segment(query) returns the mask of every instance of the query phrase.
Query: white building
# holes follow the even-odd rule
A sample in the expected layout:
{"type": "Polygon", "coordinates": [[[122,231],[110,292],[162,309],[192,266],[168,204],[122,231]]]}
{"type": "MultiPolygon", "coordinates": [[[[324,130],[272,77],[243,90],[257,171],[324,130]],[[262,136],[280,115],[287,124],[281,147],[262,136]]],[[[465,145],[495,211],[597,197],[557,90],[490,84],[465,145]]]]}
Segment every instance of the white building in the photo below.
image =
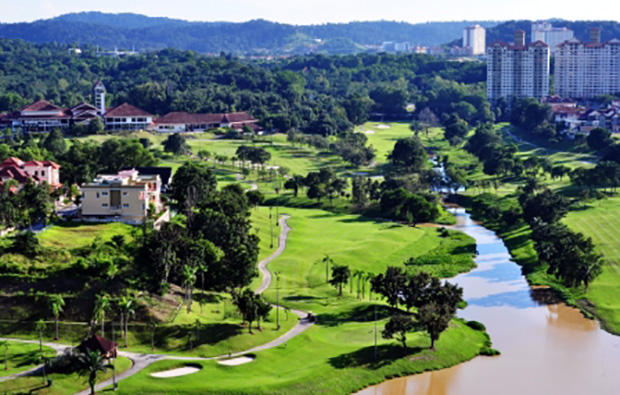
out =
{"type": "Polygon", "coordinates": [[[532,22],[532,42],[540,41],[549,45],[551,53],[555,53],[557,46],[566,41],[574,38],[574,32],[568,28],[562,27],[553,27],[551,23],[542,21],[532,22]]]}
{"type": "Polygon", "coordinates": [[[518,30],[515,34],[515,44],[509,44],[502,42],[495,42],[487,48],[487,96],[489,101],[494,102],[501,98],[509,100],[532,97],[541,100],[549,95],[549,79],[550,57],[549,46],[541,41],[537,41],[528,45],[525,41],[525,32],[518,30]]]}
{"type": "Polygon", "coordinates": [[[114,175],[99,175],[90,183],[81,186],[82,196],[81,214],[83,219],[100,220],[115,220],[129,223],[140,224],[147,216],[150,205],[154,208],[156,213],[161,212],[164,207],[160,199],[161,181],[159,175],[142,175],[137,171],[133,169],[120,172],[114,175]]]}
{"type": "Polygon", "coordinates": [[[585,99],[607,94],[615,94],[620,92],[620,40],[614,39],[607,42],[600,42],[600,29],[591,29],[590,42],[585,43],[577,39],[572,39],[558,46],[556,54],[555,91],[559,96],[579,99],[585,99]]]}
{"type": "Polygon", "coordinates": [[[463,33],[462,48],[471,48],[471,55],[477,56],[478,55],[482,55],[485,53],[486,45],[486,30],[479,25],[475,25],[464,28],[463,33]]]}

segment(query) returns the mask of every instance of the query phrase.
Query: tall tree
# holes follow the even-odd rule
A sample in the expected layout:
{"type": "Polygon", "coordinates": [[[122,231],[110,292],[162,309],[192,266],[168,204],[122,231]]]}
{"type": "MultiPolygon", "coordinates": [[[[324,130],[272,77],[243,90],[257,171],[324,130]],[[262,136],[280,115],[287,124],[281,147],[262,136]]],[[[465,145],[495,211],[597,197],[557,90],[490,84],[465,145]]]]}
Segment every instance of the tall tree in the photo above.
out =
{"type": "Polygon", "coordinates": [[[406,336],[408,332],[412,331],[415,327],[414,323],[410,316],[400,315],[401,314],[392,316],[386,324],[382,333],[382,337],[385,339],[391,339],[395,337],[398,341],[402,343],[405,353],[407,352],[406,336]]]}
{"type": "Polygon", "coordinates": [[[60,295],[52,294],[53,295],[48,295],[47,300],[50,309],[54,317],[55,321],[55,340],[59,340],[59,316],[62,311],[65,304],[64,298],[60,295]]]}
{"type": "Polygon", "coordinates": [[[339,296],[342,296],[342,292],[343,284],[346,284],[348,282],[350,275],[350,270],[348,266],[342,265],[332,265],[332,273],[331,278],[329,281],[330,284],[338,289],[339,296]]]}
{"type": "Polygon", "coordinates": [[[77,368],[79,376],[84,377],[87,379],[92,395],[95,395],[95,388],[97,381],[97,374],[113,367],[106,363],[105,359],[99,351],[89,351],[77,354],[77,359],[78,363],[77,368]]]}

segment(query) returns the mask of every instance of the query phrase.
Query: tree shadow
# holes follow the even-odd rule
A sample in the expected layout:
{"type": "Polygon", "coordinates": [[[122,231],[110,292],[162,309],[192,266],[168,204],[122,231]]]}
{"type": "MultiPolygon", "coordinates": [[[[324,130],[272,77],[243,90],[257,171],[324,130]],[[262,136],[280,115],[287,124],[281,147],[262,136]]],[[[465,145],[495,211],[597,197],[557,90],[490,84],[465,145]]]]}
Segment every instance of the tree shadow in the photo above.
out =
{"type": "Polygon", "coordinates": [[[414,347],[407,348],[406,353],[403,347],[395,344],[390,344],[386,345],[381,345],[377,347],[377,355],[375,359],[375,350],[374,346],[365,347],[350,353],[340,355],[329,359],[330,365],[337,369],[342,369],[360,367],[372,370],[377,369],[389,364],[398,359],[408,356],[412,356],[426,350],[426,348],[414,347]]]}
{"type": "Polygon", "coordinates": [[[287,296],[283,298],[284,300],[289,301],[306,301],[315,300],[326,299],[312,296],[302,295],[296,295],[294,296],[287,296]]]}
{"type": "MultiPolygon", "coordinates": [[[[325,313],[317,315],[317,321],[319,325],[327,326],[331,326],[331,327],[340,325],[346,322],[371,322],[375,321],[375,305],[365,305],[361,306],[357,306],[349,311],[336,314],[325,313]]],[[[388,306],[376,304],[376,319],[381,320],[389,317],[393,314],[394,310],[388,306]]]]}
{"type": "Polygon", "coordinates": [[[198,293],[194,293],[193,296],[193,300],[197,302],[197,303],[210,304],[216,304],[220,303],[223,299],[226,299],[222,296],[217,294],[205,293],[200,292],[198,293]]]}

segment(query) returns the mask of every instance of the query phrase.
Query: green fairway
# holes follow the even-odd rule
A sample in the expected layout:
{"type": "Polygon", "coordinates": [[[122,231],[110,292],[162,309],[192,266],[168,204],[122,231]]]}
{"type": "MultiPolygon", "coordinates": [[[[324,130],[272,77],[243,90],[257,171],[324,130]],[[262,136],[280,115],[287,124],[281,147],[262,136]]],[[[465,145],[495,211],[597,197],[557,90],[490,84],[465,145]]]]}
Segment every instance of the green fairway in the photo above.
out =
{"type": "MultiPolygon", "coordinates": [[[[52,373],[45,377],[53,382],[49,388],[40,375],[23,377],[3,382],[0,382],[0,393],[5,394],[21,394],[32,393],[44,395],[59,395],[72,394],[84,390],[88,388],[88,383],[84,377],[80,377],[77,373],[68,374],[52,373]]],[[[118,374],[128,369],[132,366],[132,362],[126,357],[120,357],[116,359],[116,373],[118,374]]],[[[105,373],[98,373],[98,383],[112,377],[113,373],[112,369],[108,369],[105,373]]]]}
{"type": "Polygon", "coordinates": [[[110,241],[113,236],[118,235],[122,235],[127,238],[131,237],[131,232],[134,227],[126,224],[116,222],[108,223],[61,222],[56,224],[45,230],[38,236],[41,245],[45,247],[66,248],[78,248],[90,244],[96,237],[100,237],[104,241],[110,241]]]}
{"type": "Polygon", "coordinates": [[[6,348],[8,359],[8,370],[5,370],[5,343],[0,341],[0,377],[7,376],[28,370],[42,363],[39,357],[43,356],[47,358],[52,357],[56,355],[56,351],[50,347],[43,346],[43,352],[39,353],[39,344],[22,343],[12,341],[8,341],[8,348],[6,348]]]}
{"type": "Polygon", "coordinates": [[[620,197],[616,196],[597,202],[591,202],[588,208],[584,210],[571,211],[564,221],[570,228],[592,238],[599,252],[603,254],[605,263],[603,272],[590,286],[585,296],[595,305],[595,310],[604,320],[610,329],[620,334],[620,294],[618,290],[620,286],[620,197]]]}
{"type": "Polygon", "coordinates": [[[383,164],[388,162],[387,156],[391,153],[397,140],[401,138],[410,137],[414,135],[410,129],[408,123],[387,123],[368,122],[356,129],[360,132],[366,134],[368,140],[368,144],[373,146],[376,151],[376,160],[378,164],[383,164]]]}
{"type": "MultiPolygon", "coordinates": [[[[335,326],[318,324],[303,334],[291,340],[285,345],[256,354],[256,360],[245,365],[233,366],[223,366],[214,361],[200,362],[203,370],[192,375],[169,379],[152,378],[149,373],[181,367],[187,365],[178,361],[166,361],[155,363],[143,371],[121,382],[119,389],[121,393],[250,393],[273,394],[347,394],[382,381],[387,377],[397,376],[444,368],[474,358],[486,341],[486,334],[473,330],[455,319],[448,331],[441,335],[435,352],[428,349],[430,342],[427,336],[419,332],[408,334],[409,354],[404,358],[403,349],[393,341],[386,341],[378,334],[378,360],[374,360],[374,325],[370,322],[354,321],[344,322],[335,326]]],[[[378,323],[378,331],[382,330],[385,320],[378,323]]]]}
{"type": "MultiPolygon", "coordinates": [[[[269,265],[269,270],[281,273],[280,296],[287,306],[317,312],[327,312],[339,307],[351,308],[361,302],[356,297],[356,289],[351,293],[349,288],[342,297],[337,297],[337,290],[326,283],[326,268],[322,260],[328,254],[336,264],[349,266],[352,271],[359,270],[374,274],[382,272],[389,266],[400,266],[411,257],[418,257],[436,251],[441,251],[446,240],[441,238],[436,228],[409,227],[392,222],[384,221],[353,215],[337,214],[321,210],[282,208],[280,212],[291,216],[288,222],[292,229],[284,253],[269,265]]],[[[450,274],[471,269],[473,265],[472,254],[466,252],[464,262],[452,268],[450,274]]],[[[447,268],[438,263],[417,268],[439,275],[446,274],[447,268]]],[[[275,290],[273,285],[265,292],[270,301],[275,301],[275,290]]],[[[465,236],[465,244],[473,245],[473,240],[465,236]]]]}

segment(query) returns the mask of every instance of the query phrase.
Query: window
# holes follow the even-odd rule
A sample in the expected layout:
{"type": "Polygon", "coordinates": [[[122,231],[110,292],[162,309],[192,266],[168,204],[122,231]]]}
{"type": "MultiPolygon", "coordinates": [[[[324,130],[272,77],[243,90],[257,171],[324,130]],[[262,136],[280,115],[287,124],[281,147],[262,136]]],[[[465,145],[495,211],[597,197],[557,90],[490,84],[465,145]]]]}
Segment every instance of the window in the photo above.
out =
{"type": "Polygon", "coordinates": [[[123,208],[129,208],[130,205],[125,203],[124,205],[123,203],[123,208]]]}
{"type": "Polygon", "coordinates": [[[102,192],[102,196],[108,196],[108,192],[102,192]]]}
{"type": "Polygon", "coordinates": [[[128,192],[123,192],[122,195],[124,196],[128,196],[128,192]]]}
{"type": "Polygon", "coordinates": [[[45,171],[41,171],[41,176],[45,176],[45,171]]]}
{"type": "Polygon", "coordinates": [[[109,205],[107,203],[103,203],[102,206],[102,207],[107,208],[109,205]]]}
{"type": "Polygon", "coordinates": [[[98,191],[96,194],[96,198],[99,199],[100,198],[100,194],[98,191]]]}

